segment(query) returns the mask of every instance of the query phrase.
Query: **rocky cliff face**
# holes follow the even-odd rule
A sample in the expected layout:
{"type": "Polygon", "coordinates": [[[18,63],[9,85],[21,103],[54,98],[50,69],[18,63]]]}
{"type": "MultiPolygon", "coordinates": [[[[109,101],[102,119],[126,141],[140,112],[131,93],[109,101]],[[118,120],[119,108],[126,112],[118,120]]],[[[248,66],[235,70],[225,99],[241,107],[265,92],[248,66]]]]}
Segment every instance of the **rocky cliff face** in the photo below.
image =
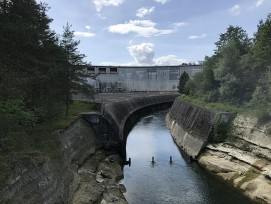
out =
{"type": "Polygon", "coordinates": [[[266,132],[270,124],[259,126],[256,118],[239,115],[234,119],[234,127],[233,134],[225,142],[216,144],[209,144],[198,160],[203,167],[212,172],[226,181],[227,181],[235,187],[243,191],[247,196],[256,201],[259,201],[265,203],[271,203],[271,136],[266,132]]]}
{"type": "MultiPolygon", "coordinates": [[[[102,197],[107,188],[103,186],[97,181],[96,176],[91,180],[93,176],[87,179],[87,175],[95,175],[104,170],[102,169],[109,167],[105,165],[101,166],[102,163],[106,163],[107,160],[113,161],[116,168],[112,168],[111,174],[119,176],[122,172],[120,163],[121,159],[117,157],[112,159],[108,158],[108,152],[104,152],[101,157],[101,160],[97,159],[95,162],[91,162],[101,146],[99,139],[95,135],[91,127],[82,119],[77,119],[70,127],[65,130],[60,130],[52,133],[59,138],[61,150],[61,155],[55,158],[51,158],[47,156],[38,156],[30,155],[29,159],[24,163],[18,164],[15,169],[11,172],[6,184],[0,191],[0,203],[22,203],[26,204],[43,203],[89,203],[98,202],[102,197]],[[92,194],[87,190],[88,195],[83,193],[86,185],[86,180],[88,184],[86,188],[93,189],[92,194]],[[96,171],[87,170],[85,169],[95,169],[96,171]],[[96,166],[98,166],[100,170],[96,170],[96,166]],[[96,199],[95,195],[99,195],[96,199]],[[82,197],[86,197],[85,201],[82,197]],[[94,186],[100,186],[97,188],[94,186]]],[[[115,183],[116,187],[114,189],[120,190],[119,186],[117,186],[117,179],[111,176],[113,179],[111,183],[115,183]]]]}
{"type": "Polygon", "coordinates": [[[231,136],[223,143],[209,144],[209,140],[212,123],[217,114],[222,114],[222,117],[227,117],[227,114],[214,111],[198,107],[187,103],[178,98],[175,101],[166,118],[167,125],[170,130],[172,136],[178,145],[187,153],[193,157],[198,156],[197,160],[203,167],[212,172],[217,176],[228,182],[233,186],[243,191],[245,195],[256,201],[264,203],[271,203],[271,137],[270,133],[271,123],[265,125],[259,126],[256,118],[240,115],[235,118],[233,122],[234,128],[231,136]]]}

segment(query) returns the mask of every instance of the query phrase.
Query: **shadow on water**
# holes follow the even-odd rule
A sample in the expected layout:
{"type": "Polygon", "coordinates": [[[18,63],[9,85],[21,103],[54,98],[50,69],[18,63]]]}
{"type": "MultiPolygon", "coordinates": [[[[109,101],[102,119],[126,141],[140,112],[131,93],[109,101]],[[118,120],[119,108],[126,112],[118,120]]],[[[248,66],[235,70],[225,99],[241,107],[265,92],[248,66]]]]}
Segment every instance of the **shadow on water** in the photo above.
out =
{"type": "Polygon", "coordinates": [[[160,203],[195,203],[226,204],[231,203],[246,204],[253,203],[238,192],[203,169],[195,162],[190,162],[189,158],[182,150],[177,147],[165,125],[165,116],[168,110],[164,110],[153,113],[148,116],[142,117],[135,125],[128,136],[126,148],[127,148],[127,156],[132,158],[132,167],[124,166],[124,178],[122,182],[126,187],[125,197],[130,204],[151,203],[159,204],[160,203]],[[172,158],[172,162],[170,162],[170,155],[172,158]],[[154,162],[151,161],[154,156],[154,162]]]}

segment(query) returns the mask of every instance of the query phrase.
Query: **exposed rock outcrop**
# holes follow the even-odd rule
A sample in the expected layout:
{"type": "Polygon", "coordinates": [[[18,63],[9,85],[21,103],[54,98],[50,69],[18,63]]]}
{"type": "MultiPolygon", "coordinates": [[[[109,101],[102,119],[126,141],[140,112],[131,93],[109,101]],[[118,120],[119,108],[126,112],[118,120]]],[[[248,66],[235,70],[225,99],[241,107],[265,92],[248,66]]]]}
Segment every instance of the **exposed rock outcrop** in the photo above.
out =
{"type": "Polygon", "coordinates": [[[185,102],[177,97],[166,118],[167,125],[170,130],[172,136],[178,145],[189,155],[195,158],[199,155],[197,159],[200,164],[205,168],[242,191],[253,200],[265,203],[271,203],[271,136],[269,132],[271,124],[259,126],[256,118],[247,116],[237,115],[233,122],[233,131],[232,136],[227,138],[226,142],[214,144],[208,144],[210,141],[210,133],[215,117],[219,114],[224,118],[229,116],[228,114],[206,109],[185,102]]]}
{"type": "Polygon", "coordinates": [[[80,180],[78,187],[73,196],[72,204],[98,203],[104,203],[126,204],[127,202],[122,192],[122,186],[117,182],[123,178],[123,173],[121,164],[122,160],[119,155],[113,154],[107,155],[110,153],[103,150],[98,150],[97,152],[86,160],[83,165],[79,168],[78,173],[80,180]]]}
{"type": "Polygon", "coordinates": [[[60,130],[53,133],[55,137],[59,138],[60,144],[60,155],[54,158],[40,155],[30,155],[26,162],[18,164],[15,169],[11,172],[6,184],[0,191],[0,203],[32,204],[39,203],[92,203],[104,200],[109,202],[111,199],[106,196],[108,191],[119,191],[113,197],[114,202],[109,203],[125,203],[118,184],[117,183],[118,179],[122,177],[122,169],[120,164],[121,160],[120,157],[114,156],[107,157],[108,152],[100,150],[101,146],[99,140],[94,133],[92,129],[84,119],[77,119],[70,127],[65,130],[60,130]],[[108,179],[111,182],[98,182],[97,175],[103,175],[100,177],[104,180],[108,179]],[[115,197],[122,199],[123,202],[119,202],[115,197]],[[104,175],[110,178],[103,178],[104,175]]]}
{"type": "Polygon", "coordinates": [[[234,126],[233,135],[227,139],[224,143],[213,144],[209,144],[198,160],[203,167],[212,172],[224,180],[230,182],[235,187],[243,191],[245,195],[256,201],[267,203],[271,203],[271,137],[266,130],[269,125],[258,126],[256,118],[239,115],[234,119],[234,126]]]}

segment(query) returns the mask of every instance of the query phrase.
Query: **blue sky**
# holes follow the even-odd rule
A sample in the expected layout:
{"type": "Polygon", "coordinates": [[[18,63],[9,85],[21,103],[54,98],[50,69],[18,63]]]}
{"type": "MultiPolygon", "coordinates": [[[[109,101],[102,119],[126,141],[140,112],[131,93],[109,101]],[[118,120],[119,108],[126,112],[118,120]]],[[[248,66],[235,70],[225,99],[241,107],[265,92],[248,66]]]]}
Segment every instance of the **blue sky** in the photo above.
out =
{"type": "Polygon", "coordinates": [[[86,60],[94,65],[174,65],[191,62],[195,62],[203,60],[206,55],[209,56],[213,54],[214,44],[219,38],[219,34],[224,33],[229,25],[240,26],[247,31],[251,38],[256,31],[258,23],[260,19],[265,19],[267,14],[271,12],[271,0],[173,0],[66,0],[43,0],[51,7],[47,14],[54,19],[51,25],[52,29],[61,34],[64,26],[68,23],[72,25],[72,28],[75,32],[75,39],[80,40],[79,51],[86,55],[86,60]]]}

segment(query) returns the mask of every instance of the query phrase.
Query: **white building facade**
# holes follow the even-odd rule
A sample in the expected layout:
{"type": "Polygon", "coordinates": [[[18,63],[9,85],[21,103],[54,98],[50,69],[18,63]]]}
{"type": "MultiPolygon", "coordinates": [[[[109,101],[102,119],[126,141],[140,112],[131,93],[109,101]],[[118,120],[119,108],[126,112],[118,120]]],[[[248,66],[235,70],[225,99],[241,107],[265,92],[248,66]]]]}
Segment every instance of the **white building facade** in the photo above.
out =
{"type": "Polygon", "coordinates": [[[197,73],[202,71],[202,65],[179,65],[177,66],[92,66],[88,68],[88,74],[98,74],[96,80],[89,79],[89,83],[93,86],[96,92],[121,92],[144,91],[177,91],[177,87],[179,80],[180,75],[185,71],[192,77],[197,73]]]}

